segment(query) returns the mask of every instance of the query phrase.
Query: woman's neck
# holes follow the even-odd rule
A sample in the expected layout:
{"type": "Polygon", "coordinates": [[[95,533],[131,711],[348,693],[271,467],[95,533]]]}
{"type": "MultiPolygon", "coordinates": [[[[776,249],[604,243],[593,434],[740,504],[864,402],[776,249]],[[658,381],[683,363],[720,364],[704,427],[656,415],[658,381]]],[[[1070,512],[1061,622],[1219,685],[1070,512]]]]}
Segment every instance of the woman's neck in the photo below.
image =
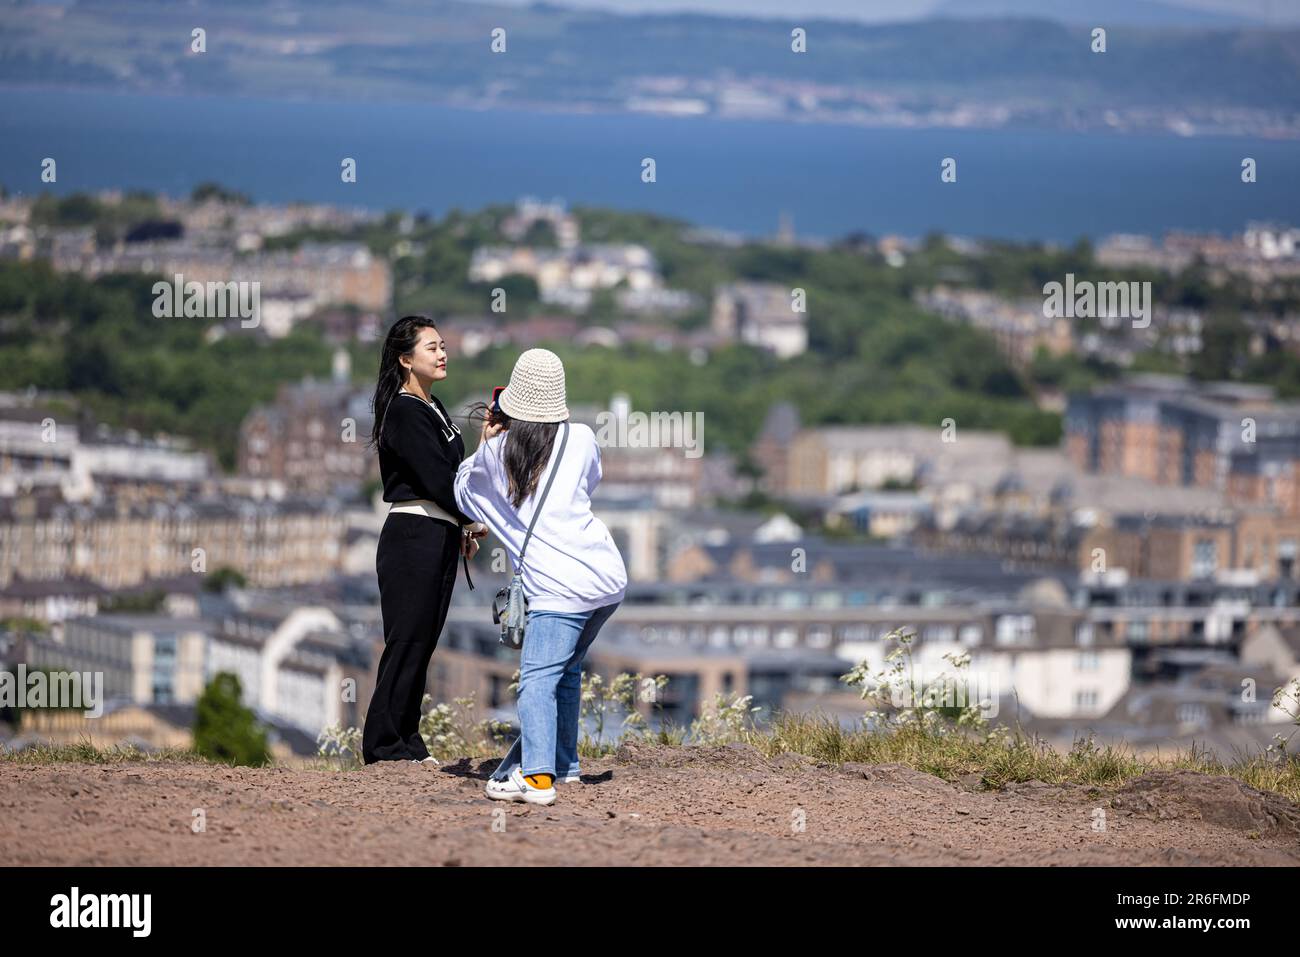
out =
{"type": "Polygon", "coordinates": [[[421,384],[416,378],[412,377],[403,385],[402,390],[418,397],[422,398],[427,402],[432,402],[428,389],[421,384]]]}

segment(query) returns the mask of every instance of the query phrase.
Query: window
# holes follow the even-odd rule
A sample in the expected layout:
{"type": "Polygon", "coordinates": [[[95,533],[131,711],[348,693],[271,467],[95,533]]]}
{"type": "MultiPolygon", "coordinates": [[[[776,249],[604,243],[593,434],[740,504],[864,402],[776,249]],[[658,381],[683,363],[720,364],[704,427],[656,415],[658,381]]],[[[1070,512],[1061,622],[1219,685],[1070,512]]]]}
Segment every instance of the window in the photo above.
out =
{"type": "Polygon", "coordinates": [[[1218,568],[1218,552],[1217,541],[1212,539],[1197,539],[1194,545],[1194,550],[1191,573],[1194,578],[1204,578],[1211,577],[1218,568]]]}
{"type": "Polygon", "coordinates": [[[1099,655],[1094,651],[1082,651],[1077,654],[1076,661],[1076,669],[1080,671],[1090,672],[1097,671],[1099,664],[1099,655]]]}
{"type": "Polygon", "coordinates": [[[1026,644],[1032,642],[1034,635],[1034,618],[1030,615],[1002,615],[997,620],[995,640],[997,644],[1026,644]]]}
{"type": "Polygon", "coordinates": [[[176,661],[176,639],[174,635],[154,636],[153,662],[151,680],[152,702],[163,704],[172,702],[174,693],[173,683],[176,661]]]}
{"type": "Polygon", "coordinates": [[[830,646],[831,642],[831,630],[828,625],[820,624],[809,625],[806,632],[806,641],[809,647],[816,648],[826,648],[830,646]]]}
{"type": "Polygon", "coordinates": [[[1087,714],[1095,713],[1097,709],[1099,700],[1098,691],[1089,689],[1087,690],[1077,690],[1074,695],[1074,703],[1076,713],[1087,714]]]}

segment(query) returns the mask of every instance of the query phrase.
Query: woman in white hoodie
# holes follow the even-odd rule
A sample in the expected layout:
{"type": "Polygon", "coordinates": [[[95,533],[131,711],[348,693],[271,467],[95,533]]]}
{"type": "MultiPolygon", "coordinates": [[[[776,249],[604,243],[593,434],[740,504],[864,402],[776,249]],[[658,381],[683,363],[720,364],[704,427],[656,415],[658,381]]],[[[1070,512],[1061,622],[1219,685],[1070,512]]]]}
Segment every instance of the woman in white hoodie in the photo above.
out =
{"type": "Polygon", "coordinates": [[[578,741],[582,660],[596,635],[624,597],[628,578],[622,557],[605,525],[591,512],[590,497],[601,477],[600,447],[590,426],[568,423],[564,370],[559,357],[546,349],[531,349],[519,356],[508,384],[485,419],[478,449],[459,466],[454,485],[457,504],[465,514],[484,523],[505,548],[514,568],[542,491],[555,473],[526,549],[521,579],[529,610],[521,656],[518,707],[521,734],[486,786],[486,794],[494,799],[552,805],[555,799],[554,780],[573,784],[579,780],[578,741]]]}

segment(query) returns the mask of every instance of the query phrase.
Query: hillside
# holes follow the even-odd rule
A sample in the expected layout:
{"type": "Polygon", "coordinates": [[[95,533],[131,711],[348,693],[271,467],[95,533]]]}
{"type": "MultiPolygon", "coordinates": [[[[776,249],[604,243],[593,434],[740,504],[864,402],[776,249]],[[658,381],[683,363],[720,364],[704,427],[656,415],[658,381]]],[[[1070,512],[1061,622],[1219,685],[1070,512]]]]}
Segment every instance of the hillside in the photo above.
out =
{"type": "Polygon", "coordinates": [[[5,763],[0,769],[0,865],[487,865],[491,864],[744,865],[1196,865],[1295,866],[1300,863],[1300,806],[1225,778],[1184,771],[1151,772],[1114,791],[1029,781],[998,791],[977,790],[974,781],[955,785],[899,764],[829,766],[789,753],[767,762],[748,746],[676,748],[624,745],[613,758],[585,762],[583,785],[564,787],[553,808],[495,804],[482,797],[483,779],[494,763],[464,759],[439,768],[390,763],[349,771],[232,768],[194,763],[56,764],[5,763]],[[203,809],[206,831],[190,831],[195,809],[203,809]],[[40,842],[16,841],[18,834],[41,834],[40,842]],[[791,827],[802,813],[803,832],[791,827]]]}
{"type": "Polygon", "coordinates": [[[1261,26],[1264,22],[1232,10],[1202,9],[1181,4],[1157,2],[1153,0],[1092,0],[1085,6],[1066,0],[943,0],[936,9],[936,15],[969,18],[1033,17],[1067,23],[1106,25],[1136,25],[1167,28],[1261,26]]]}
{"type": "Polygon", "coordinates": [[[1107,127],[1102,115],[1127,110],[1195,110],[1207,123],[1216,109],[1295,111],[1300,100],[1300,29],[1206,25],[1164,29],[1107,22],[1112,34],[1104,57],[1090,52],[1088,27],[1031,19],[944,19],[873,25],[801,17],[784,21],[682,14],[623,16],[540,3],[529,6],[378,0],[365,6],[365,31],[356,31],[356,4],[342,0],[284,0],[269,17],[261,2],[171,5],[149,0],[97,0],[64,6],[0,3],[0,84],[87,87],[125,92],[355,99],[388,98],[494,106],[562,105],[571,109],[627,109],[632,102],[692,100],[709,112],[759,111],[761,115],[858,121],[869,115],[881,121],[901,110],[928,124],[941,112],[961,107],[965,125],[977,109],[977,123],[1107,127]],[[789,30],[796,25],[807,30],[808,56],[791,54],[789,30]],[[190,52],[190,32],[200,26],[207,32],[204,53],[190,52]],[[488,41],[496,28],[506,30],[506,51],[493,55],[488,41]],[[717,95],[717,84],[734,87],[736,95],[717,95]]]}

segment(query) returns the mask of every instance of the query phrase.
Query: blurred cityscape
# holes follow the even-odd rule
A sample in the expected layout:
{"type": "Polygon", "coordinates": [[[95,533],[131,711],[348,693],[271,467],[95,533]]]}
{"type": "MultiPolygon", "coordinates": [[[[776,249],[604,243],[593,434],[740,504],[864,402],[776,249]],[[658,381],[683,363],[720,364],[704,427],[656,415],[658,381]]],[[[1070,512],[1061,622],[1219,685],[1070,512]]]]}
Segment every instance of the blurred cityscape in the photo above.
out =
{"type": "MultiPolygon", "coordinates": [[[[1063,747],[1087,732],[1142,749],[1198,744],[1224,755],[1265,744],[1293,718],[1272,704],[1272,690],[1300,676],[1300,403],[1290,375],[1300,354],[1300,228],[1257,222],[1235,236],[1109,237],[1071,254],[1095,271],[1180,283],[1181,295],[1157,297],[1151,323],[1050,318],[1032,290],[1065,269],[1040,270],[1041,248],[1010,249],[955,237],[850,237],[833,244],[802,241],[788,221],[760,244],[678,223],[663,241],[634,242],[604,214],[537,199],[438,222],[331,207],[258,205],[211,187],[184,199],[110,193],[53,200],[8,196],[0,204],[0,319],[10,352],[5,381],[40,372],[42,334],[71,337],[78,371],[67,389],[33,387],[0,393],[0,666],[104,673],[106,713],[0,709],[0,733],[12,747],[36,741],[186,745],[198,696],[215,673],[233,671],[281,756],[313,754],[323,727],[361,725],[382,642],[374,552],[384,517],[375,456],[366,450],[377,348],[396,307],[444,281],[469,294],[438,317],[453,360],[439,395],[453,412],[490,393],[521,349],[552,342],[570,365],[573,420],[624,426],[643,409],[693,411],[686,390],[676,406],[627,384],[613,362],[617,353],[673,370],[674,381],[718,379],[740,411],[703,410],[703,448],[606,446],[595,507],[622,550],[632,582],[625,602],[591,651],[590,670],[669,676],[665,699],[646,713],[685,724],[717,695],[751,694],[761,713],[820,711],[854,723],[865,706],[839,679],[860,660],[883,666],[891,629],[914,631],[917,665],[943,670],[945,655],[962,651],[995,694],[998,717],[1063,747]],[[273,382],[254,369],[258,401],[193,380],[212,399],[189,422],[239,409],[227,432],[151,427],[143,400],[124,413],[89,383],[149,348],[66,324],[113,307],[90,292],[119,297],[142,323],[152,280],[261,283],[261,321],[154,319],[157,328],[192,322],[206,347],[243,336],[267,349],[315,344],[316,371],[273,382]],[[898,309],[925,316],[942,337],[985,345],[993,371],[977,389],[1006,399],[985,417],[949,400],[950,417],[891,415],[878,421],[814,396],[840,374],[812,364],[834,351],[833,312],[809,285],[806,310],[792,309],[791,261],[812,276],[820,262],[838,276],[862,268],[892,283],[898,309]],[[982,263],[1032,259],[1032,286],[980,277],[982,263]],[[703,260],[755,254],[768,268],[694,270],[683,266],[682,248],[703,260]],[[1240,292],[1227,350],[1222,309],[1200,288],[1240,292]],[[785,390],[777,377],[807,362],[809,385],[785,390]],[[506,316],[485,306],[499,287],[511,296],[506,316]],[[82,283],[53,302],[46,283],[82,283]],[[460,256],[443,267],[448,234],[460,256]]],[[[511,722],[514,656],[501,650],[486,602],[504,580],[490,541],[474,564],[475,592],[460,583],[429,674],[435,702],[473,694],[484,713],[511,722]]],[[[871,378],[840,385],[873,401],[871,378]]]]}

